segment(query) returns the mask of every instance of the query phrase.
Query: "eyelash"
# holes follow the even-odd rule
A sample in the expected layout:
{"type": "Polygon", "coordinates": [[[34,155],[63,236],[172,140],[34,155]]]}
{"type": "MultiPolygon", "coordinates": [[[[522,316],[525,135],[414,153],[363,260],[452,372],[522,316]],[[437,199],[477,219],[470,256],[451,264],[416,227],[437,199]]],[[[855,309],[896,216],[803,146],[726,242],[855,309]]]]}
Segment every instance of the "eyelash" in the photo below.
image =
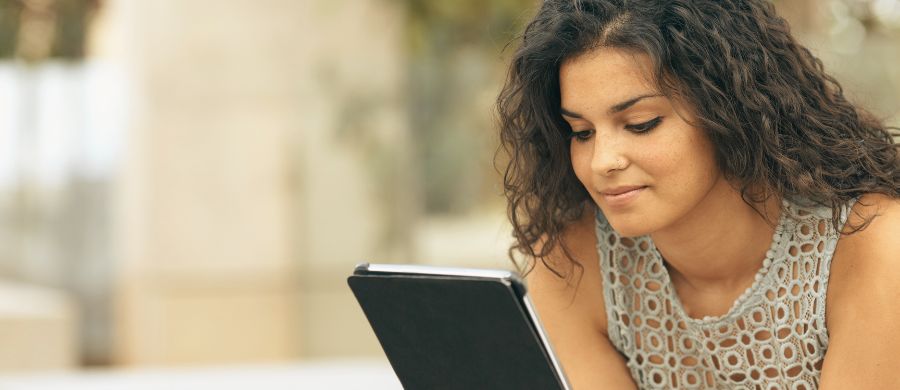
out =
{"type": "MultiPolygon", "coordinates": [[[[664,117],[657,117],[649,121],[633,125],[625,125],[625,128],[635,134],[639,135],[648,133],[659,125],[664,117]]],[[[594,129],[575,132],[570,132],[570,138],[575,140],[577,142],[585,142],[590,139],[590,136],[593,135],[594,129]]]]}

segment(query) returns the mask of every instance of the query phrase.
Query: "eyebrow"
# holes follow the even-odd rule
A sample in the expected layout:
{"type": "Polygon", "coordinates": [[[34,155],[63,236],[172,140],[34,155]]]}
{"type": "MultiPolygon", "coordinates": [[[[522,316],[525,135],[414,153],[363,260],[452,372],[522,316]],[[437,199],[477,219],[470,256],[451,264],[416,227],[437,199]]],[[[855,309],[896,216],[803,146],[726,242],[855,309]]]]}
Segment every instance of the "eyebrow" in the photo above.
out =
{"type": "MultiPolygon", "coordinates": [[[[662,94],[645,94],[627,100],[610,107],[607,113],[613,114],[621,112],[627,109],[635,104],[642,99],[663,96],[662,94]]],[[[583,119],[583,115],[570,111],[564,108],[560,107],[560,110],[562,115],[578,119],[583,119]]]]}

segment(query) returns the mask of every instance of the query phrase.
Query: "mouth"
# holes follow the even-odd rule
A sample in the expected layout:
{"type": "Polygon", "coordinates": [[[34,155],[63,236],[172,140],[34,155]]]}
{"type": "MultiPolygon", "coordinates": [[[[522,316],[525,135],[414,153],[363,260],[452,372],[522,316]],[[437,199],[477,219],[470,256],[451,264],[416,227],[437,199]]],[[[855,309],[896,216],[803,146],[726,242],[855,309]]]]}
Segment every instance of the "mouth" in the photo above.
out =
{"type": "Polygon", "coordinates": [[[601,192],[601,194],[606,203],[612,206],[622,206],[626,204],[637,197],[641,193],[649,186],[630,186],[628,187],[620,187],[601,192]]]}
{"type": "Polygon", "coordinates": [[[626,194],[630,192],[642,189],[648,186],[622,186],[606,190],[601,192],[604,196],[614,196],[626,194]]]}

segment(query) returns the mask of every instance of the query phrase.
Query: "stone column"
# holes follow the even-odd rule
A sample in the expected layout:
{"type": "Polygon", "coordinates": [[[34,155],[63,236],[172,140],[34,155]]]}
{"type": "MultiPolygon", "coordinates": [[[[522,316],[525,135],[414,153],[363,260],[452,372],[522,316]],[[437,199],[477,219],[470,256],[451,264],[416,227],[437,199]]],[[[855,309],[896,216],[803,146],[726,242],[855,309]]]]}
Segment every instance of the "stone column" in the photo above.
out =
{"type": "Polygon", "coordinates": [[[406,133],[400,84],[402,14],[394,3],[376,0],[235,0],[117,0],[109,2],[109,28],[122,36],[117,48],[133,81],[133,121],[120,194],[122,249],[117,282],[120,294],[117,319],[118,362],[136,364],[218,363],[354,354],[374,354],[380,350],[344,281],[356,262],[380,253],[405,253],[402,238],[384,245],[385,202],[404,201],[379,195],[378,173],[402,188],[403,175],[394,170],[403,162],[402,148],[406,133]]]}

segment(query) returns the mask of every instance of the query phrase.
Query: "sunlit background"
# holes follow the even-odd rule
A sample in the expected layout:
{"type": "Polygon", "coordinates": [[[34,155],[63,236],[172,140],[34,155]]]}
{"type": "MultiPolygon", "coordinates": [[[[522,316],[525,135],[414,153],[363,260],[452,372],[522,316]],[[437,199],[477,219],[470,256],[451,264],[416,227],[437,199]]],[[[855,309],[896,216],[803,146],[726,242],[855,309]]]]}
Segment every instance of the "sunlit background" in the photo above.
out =
{"type": "MultiPolygon", "coordinates": [[[[513,48],[507,46],[535,10],[536,0],[0,0],[0,388],[154,388],[159,384],[277,388],[399,388],[375,338],[344,280],[363,261],[510,268],[505,252],[511,240],[494,153],[498,143],[491,110],[513,48]]],[[[891,124],[900,122],[900,0],[776,0],[800,40],[811,47],[843,84],[849,96],[891,124]]]]}

